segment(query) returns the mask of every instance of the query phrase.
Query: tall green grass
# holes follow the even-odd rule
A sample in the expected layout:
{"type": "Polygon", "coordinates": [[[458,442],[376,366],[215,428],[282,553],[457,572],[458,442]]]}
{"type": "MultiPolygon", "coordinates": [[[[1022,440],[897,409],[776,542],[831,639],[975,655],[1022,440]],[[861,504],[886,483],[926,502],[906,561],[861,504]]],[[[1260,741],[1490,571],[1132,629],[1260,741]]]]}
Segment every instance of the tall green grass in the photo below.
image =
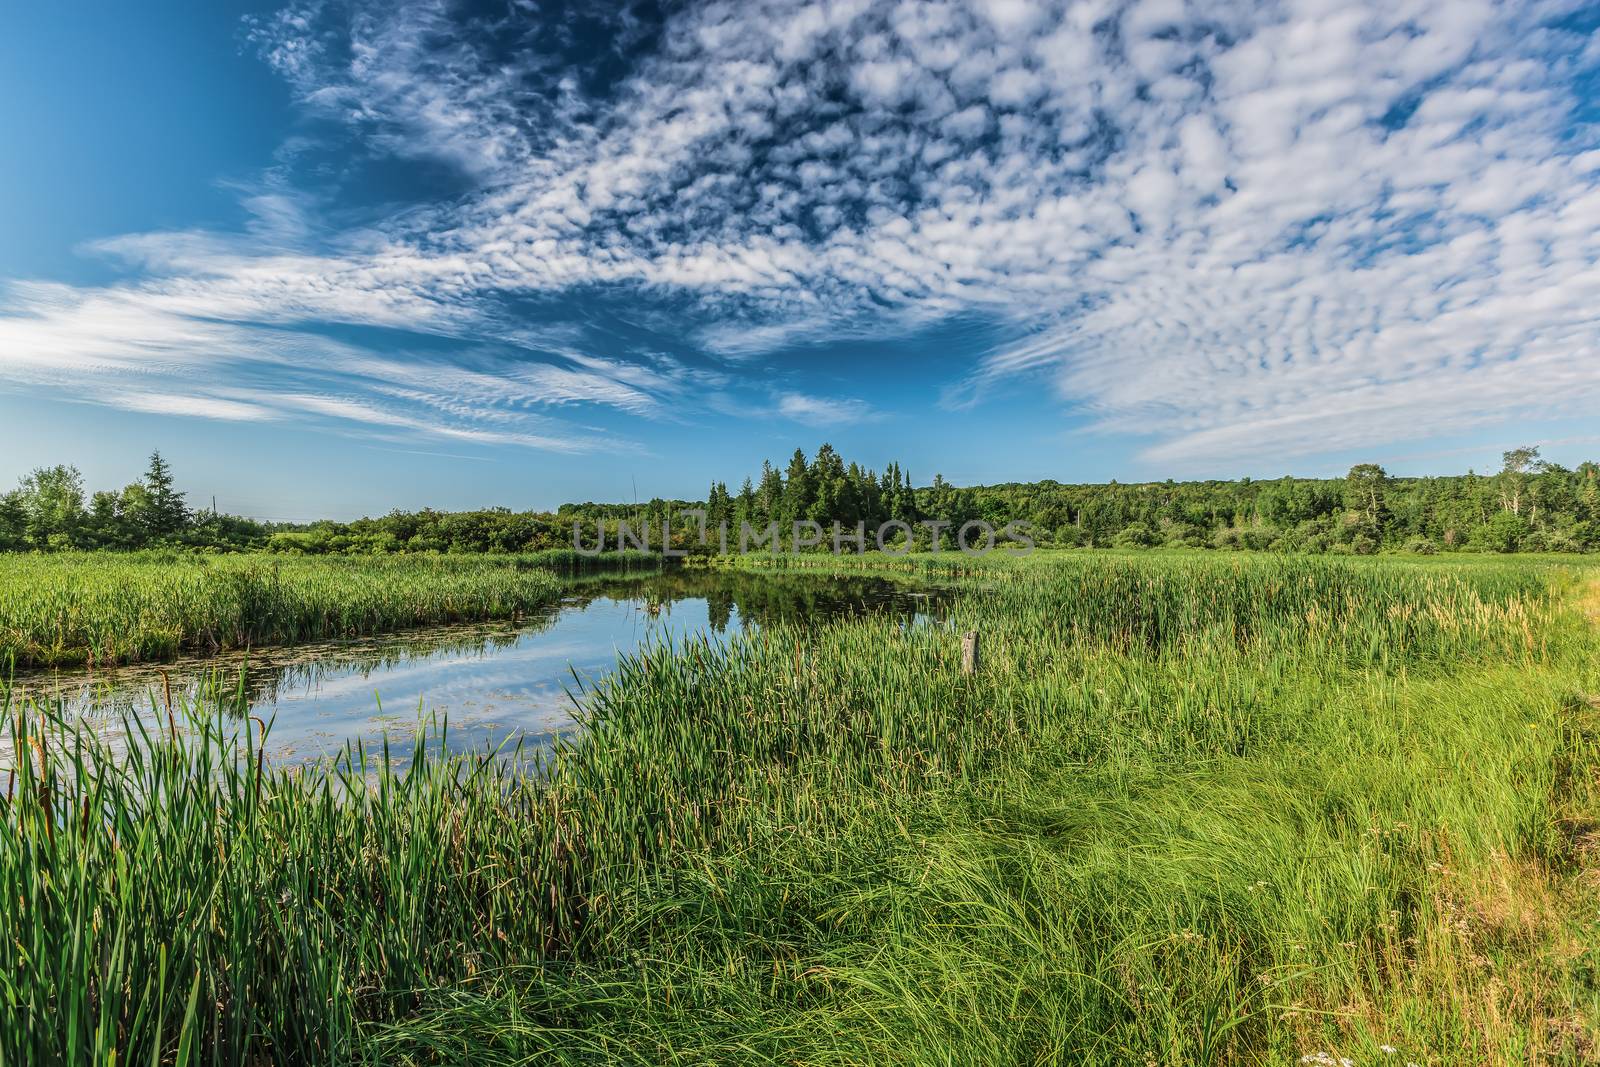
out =
{"type": "Polygon", "coordinates": [[[365,1062],[1274,1063],[1320,1051],[1372,1059],[1388,1043],[1415,1061],[1488,1062],[1575,1046],[1583,1031],[1549,1026],[1594,1010],[1594,984],[1577,965],[1548,965],[1550,945],[1593,944],[1560,899],[1596,766],[1594,634],[1568,605],[1580,579],[1569,572],[1470,564],[1446,568],[1307,560],[1166,558],[998,563],[959,583],[950,626],[909,626],[874,617],[815,627],[771,625],[719,648],[698,641],[639,654],[585,700],[583,731],[530,774],[513,759],[432,755],[393,771],[385,753],[350,752],[338,764],[290,770],[259,763],[259,727],[212,708],[150,735],[133,723],[126,753],[37,706],[8,707],[0,740],[16,773],[0,821],[0,940],[17,954],[0,980],[0,1056],[7,1062],[365,1062]],[[985,664],[975,677],[959,672],[958,633],[981,631],[985,664]]]}
{"type": "Polygon", "coordinates": [[[169,553],[126,555],[95,553],[7,556],[0,564],[0,664],[11,660],[18,666],[107,665],[168,659],[175,656],[369,634],[419,625],[510,618],[555,599],[563,587],[561,576],[583,569],[655,566],[655,560],[641,554],[618,554],[596,560],[568,550],[517,556],[436,556],[309,558],[254,555],[227,556],[169,553]]]}

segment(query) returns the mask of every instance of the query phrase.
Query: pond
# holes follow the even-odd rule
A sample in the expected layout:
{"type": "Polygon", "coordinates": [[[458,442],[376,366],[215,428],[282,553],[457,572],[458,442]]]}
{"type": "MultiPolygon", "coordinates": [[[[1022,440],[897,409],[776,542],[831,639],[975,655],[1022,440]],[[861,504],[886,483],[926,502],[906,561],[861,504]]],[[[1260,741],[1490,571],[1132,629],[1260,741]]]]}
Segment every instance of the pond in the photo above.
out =
{"type": "Polygon", "coordinates": [[[119,729],[123,711],[165,722],[165,696],[195,700],[241,692],[250,714],[272,723],[268,757],[277,762],[302,762],[335,753],[354,737],[375,740],[385,733],[407,753],[420,716],[447,716],[451,749],[480,749],[518,740],[540,747],[572,725],[573,693],[605,677],[621,655],[657,640],[703,636],[714,642],[772,621],[808,621],[869,613],[888,613],[913,626],[942,618],[945,594],[876,577],[761,574],[679,569],[636,577],[576,579],[559,602],[520,621],[428,628],[369,638],[297,646],[113,670],[37,673],[17,676],[15,687],[33,697],[57,701],[68,712],[119,729]]]}

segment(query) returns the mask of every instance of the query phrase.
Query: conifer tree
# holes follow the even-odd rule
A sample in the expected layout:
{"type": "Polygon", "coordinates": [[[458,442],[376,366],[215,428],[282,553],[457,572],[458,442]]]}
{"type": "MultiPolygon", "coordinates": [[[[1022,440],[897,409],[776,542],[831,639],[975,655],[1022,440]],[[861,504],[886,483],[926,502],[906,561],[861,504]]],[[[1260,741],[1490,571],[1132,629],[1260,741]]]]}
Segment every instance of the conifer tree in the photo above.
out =
{"type": "Polygon", "coordinates": [[[143,482],[146,497],[141,518],[148,534],[154,538],[168,537],[181,532],[189,524],[189,513],[182,494],[176,491],[170,467],[156,450],[151,456],[143,482]]]}

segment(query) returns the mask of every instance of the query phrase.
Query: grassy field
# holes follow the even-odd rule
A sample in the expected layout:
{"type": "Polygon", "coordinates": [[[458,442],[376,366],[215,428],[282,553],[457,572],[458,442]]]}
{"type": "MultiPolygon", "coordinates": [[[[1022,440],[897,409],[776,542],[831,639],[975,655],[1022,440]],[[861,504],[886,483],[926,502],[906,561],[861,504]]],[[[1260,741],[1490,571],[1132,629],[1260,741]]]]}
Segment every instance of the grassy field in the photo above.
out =
{"type": "Polygon", "coordinates": [[[130,757],[113,763],[99,740],[37,707],[8,706],[0,745],[15,763],[0,845],[0,934],[14,961],[0,972],[0,1062],[1222,1064],[1353,1061],[1360,1064],[1577,1062],[1596,1053],[1600,935],[1593,908],[1600,728],[1600,573],[1537,562],[1079,555],[1009,560],[920,559],[893,566],[961,589],[948,626],[903,627],[889,617],[765,629],[727,645],[657,648],[630,660],[586,703],[584,740],[561,746],[542,777],[470,757],[418,759],[395,775],[381,753],[306,772],[261,765],[255,725],[215,708],[207,729],[136,737],[130,757]],[[959,672],[959,633],[982,633],[981,671],[959,672]]]}
{"type": "MultiPolygon", "coordinates": [[[[558,597],[563,586],[560,576],[599,565],[570,550],[513,556],[300,557],[243,555],[65,553],[9,556],[0,562],[0,669],[9,660],[19,667],[87,664],[100,666],[171,659],[175,656],[369,634],[428,624],[511,618],[558,597]]],[[[648,556],[627,554],[605,558],[607,568],[655,565],[648,556]]]]}

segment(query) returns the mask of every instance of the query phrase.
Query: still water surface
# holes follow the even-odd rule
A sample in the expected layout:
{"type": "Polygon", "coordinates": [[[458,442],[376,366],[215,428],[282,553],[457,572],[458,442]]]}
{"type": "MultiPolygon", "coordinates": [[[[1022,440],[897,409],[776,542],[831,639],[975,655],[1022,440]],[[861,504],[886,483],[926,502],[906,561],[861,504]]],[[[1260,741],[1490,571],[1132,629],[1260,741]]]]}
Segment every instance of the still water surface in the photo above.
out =
{"type": "Polygon", "coordinates": [[[618,656],[665,637],[676,640],[702,635],[718,643],[746,629],[775,621],[808,621],[867,613],[887,613],[912,626],[941,619],[945,598],[937,591],[868,577],[780,576],[677,570],[654,575],[580,580],[550,609],[520,621],[431,628],[380,637],[256,651],[248,656],[223,656],[111,671],[35,674],[16,680],[29,694],[60,700],[70,712],[113,725],[120,723],[119,710],[154,717],[169,685],[174,697],[198,698],[207,687],[236,691],[242,682],[250,713],[272,723],[268,755],[276,761],[299,762],[336,752],[352,737],[375,739],[386,732],[407,746],[420,716],[448,715],[450,746],[457,749],[479,748],[521,738],[537,747],[569,727],[578,678],[588,687],[611,671],[618,656]]]}

